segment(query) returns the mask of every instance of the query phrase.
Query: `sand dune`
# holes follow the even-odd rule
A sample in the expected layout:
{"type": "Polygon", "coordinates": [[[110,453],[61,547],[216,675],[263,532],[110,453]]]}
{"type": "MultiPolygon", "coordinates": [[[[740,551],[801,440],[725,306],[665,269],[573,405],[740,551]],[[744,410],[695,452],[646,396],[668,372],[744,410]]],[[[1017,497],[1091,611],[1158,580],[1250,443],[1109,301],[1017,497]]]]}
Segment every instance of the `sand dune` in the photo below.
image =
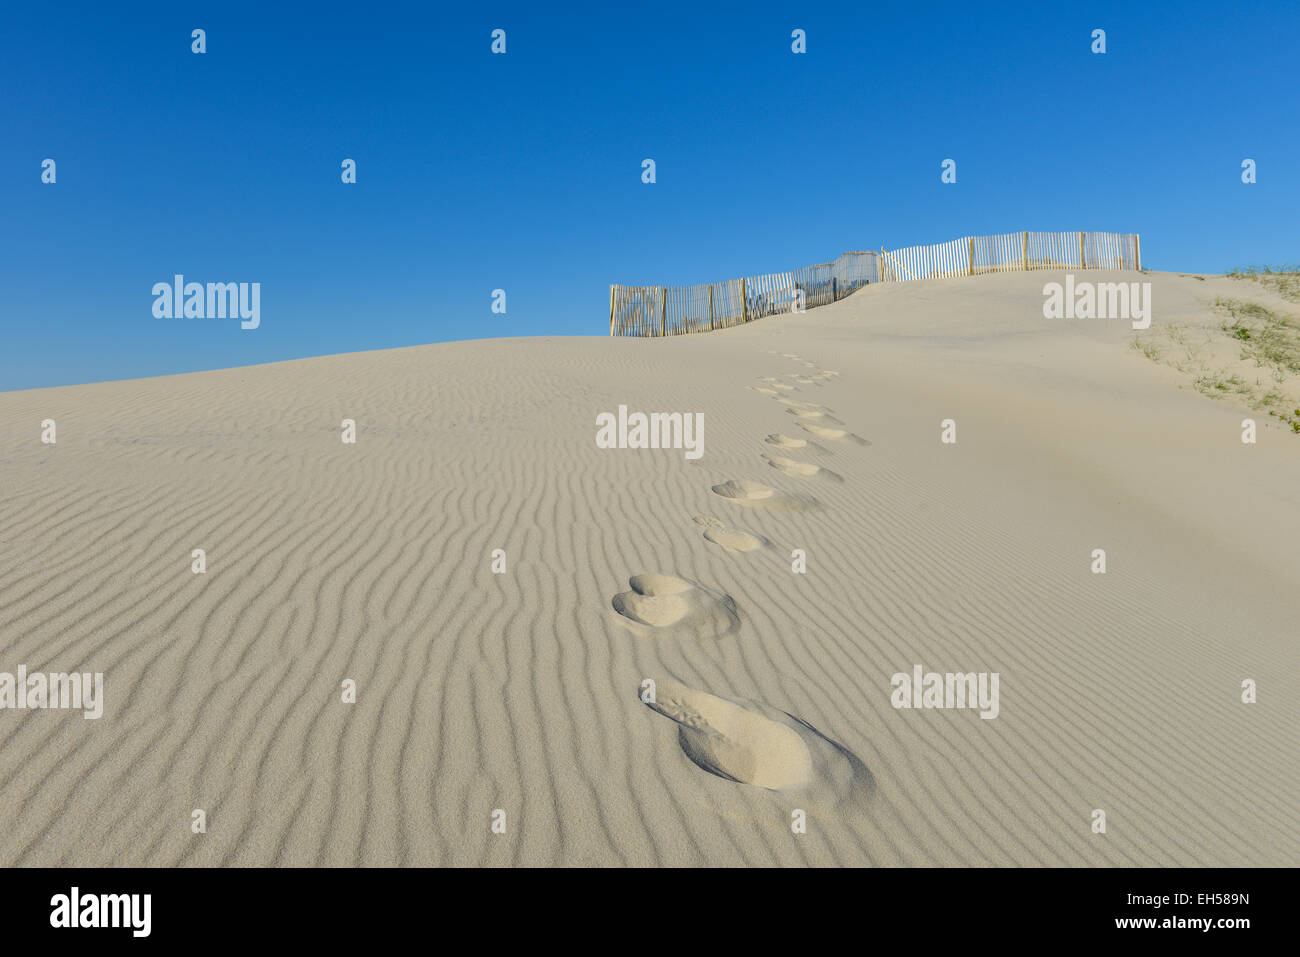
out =
{"type": "MultiPolygon", "coordinates": [[[[1042,273],[871,286],[836,304],[716,333],[659,340],[558,338],[451,343],[145,380],[0,394],[0,670],[103,672],[103,717],[51,710],[0,710],[0,863],[7,865],[620,865],[1300,865],[1300,676],[1300,439],[1262,416],[1257,444],[1240,442],[1245,407],[1199,395],[1177,372],[1141,355],[1126,321],[1043,319],[1042,273]],[[596,447],[595,415],[619,407],[705,413],[705,454],[596,447]],[[895,708],[890,677],[919,665],[938,672],[998,672],[1000,711],[895,708]],[[43,419],[57,420],[57,444],[39,442],[43,419]],[[357,443],[340,442],[342,419],[356,420],[357,443]],[[939,441],[944,419],[956,420],[956,445],[939,441]],[[1258,681],[1258,703],[1241,703],[1245,679],[1258,681]],[[206,811],[207,833],[191,833],[193,810],[206,811]],[[657,705],[629,692],[655,681],[657,705]],[[1092,833],[1093,810],[1105,810],[1107,833],[1092,833]],[[1106,550],[1106,574],[1089,568],[1097,548],[1106,550]],[[795,809],[807,812],[806,834],[791,829],[795,809]]],[[[1222,281],[1153,274],[1154,327],[1204,324],[1222,281]]]]}

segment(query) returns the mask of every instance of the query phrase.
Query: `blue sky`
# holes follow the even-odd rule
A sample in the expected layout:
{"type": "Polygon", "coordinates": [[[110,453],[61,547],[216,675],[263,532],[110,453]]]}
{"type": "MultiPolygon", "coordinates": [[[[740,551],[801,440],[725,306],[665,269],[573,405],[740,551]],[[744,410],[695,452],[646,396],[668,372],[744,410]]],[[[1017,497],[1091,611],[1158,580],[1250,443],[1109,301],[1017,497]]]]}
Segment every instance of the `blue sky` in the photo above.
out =
{"type": "Polygon", "coordinates": [[[802,267],[853,249],[904,246],[1021,229],[1139,231],[1148,268],[1205,271],[1300,260],[1300,3],[1279,3],[771,4],[466,5],[314,5],[291,11],[270,3],[10,5],[0,49],[0,390],[146,376],[463,338],[608,333],[608,283],[685,284],[802,267]],[[261,282],[261,328],[242,332],[237,321],[155,319],[151,286],[178,273],[195,282],[261,282]],[[490,54],[491,30],[507,30],[507,54],[490,54]],[[339,182],[343,158],[358,162],[357,184],[339,182]],[[1094,27],[1107,30],[1107,54],[1089,52],[1094,27]],[[940,183],[942,159],[957,160],[957,184],[940,183]],[[1258,183],[1241,184],[1240,162],[1257,160],[1258,183]],[[193,28],[207,30],[207,53],[190,53],[193,28]],[[491,313],[492,289],[506,289],[507,314],[491,313]],[[791,53],[792,29],[806,30],[808,53],[791,53]],[[641,160],[656,160],[657,183],[641,183],[641,160]],[[41,183],[43,159],[57,161],[57,183],[41,183]]]}

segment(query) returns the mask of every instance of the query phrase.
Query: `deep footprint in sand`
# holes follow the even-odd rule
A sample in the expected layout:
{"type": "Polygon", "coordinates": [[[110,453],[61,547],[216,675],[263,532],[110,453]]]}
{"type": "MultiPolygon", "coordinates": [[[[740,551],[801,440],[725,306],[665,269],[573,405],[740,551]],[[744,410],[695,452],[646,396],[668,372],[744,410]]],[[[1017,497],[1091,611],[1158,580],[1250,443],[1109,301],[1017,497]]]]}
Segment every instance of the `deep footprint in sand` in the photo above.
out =
{"type": "Polygon", "coordinates": [[[653,681],[653,689],[644,681],[638,692],[643,703],[677,723],[679,745],[686,756],[700,768],[727,780],[780,792],[801,791],[835,806],[864,805],[874,790],[874,779],[866,765],[853,753],[802,720],[760,702],[725,698],[688,687],[668,677],[653,681]]]}
{"type": "Polygon", "coordinates": [[[728,529],[722,521],[710,516],[696,516],[694,522],[705,527],[703,538],[731,552],[749,552],[758,550],[770,544],[768,539],[737,529],[728,529]]]}
{"type": "Polygon", "coordinates": [[[768,435],[764,441],[779,448],[794,451],[798,451],[805,454],[830,455],[830,450],[806,439],[790,437],[780,433],[768,435]]]}
{"type": "Polygon", "coordinates": [[[726,482],[712,486],[712,492],[741,506],[772,511],[796,512],[807,511],[819,507],[817,500],[807,495],[783,492],[760,483],[747,480],[729,480],[726,482]]]}
{"type": "Polygon", "coordinates": [[[845,430],[825,427],[807,422],[799,422],[801,428],[820,438],[835,441],[844,441],[866,446],[871,444],[871,442],[845,430]]]}
{"type": "Polygon", "coordinates": [[[740,624],[739,614],[734,601],[730,596],[685,579],[660,573],[642,573],[629,578],[630,590],[615,595],[610,603],[621,618],[621,623],[640,634],[705,638],[721,637],[738,629],[740,624]]]}
{"type": "Polygon", "coordinates": [[[836,473],[817,465],[778,456],[764,455],[764,459],[768,462],[770,466],[779,470],[786,474],[802,478],[813,478],[827,480],[835,482],[844,482],[843,477],[836,473]]]}

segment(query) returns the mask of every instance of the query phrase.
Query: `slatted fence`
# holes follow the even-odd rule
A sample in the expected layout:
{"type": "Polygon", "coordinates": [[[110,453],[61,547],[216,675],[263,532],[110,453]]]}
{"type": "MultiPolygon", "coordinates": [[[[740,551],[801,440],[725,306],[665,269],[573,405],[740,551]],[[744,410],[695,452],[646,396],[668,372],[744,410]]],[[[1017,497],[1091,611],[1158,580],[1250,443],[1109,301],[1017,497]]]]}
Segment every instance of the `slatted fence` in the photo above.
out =
{"type": "Polygon", "coordinates": [[[769,316],[830,303],[879,278],[876,252],[847,252],[834,261],[790,272],[761,275],[692,286],[610,286],[610,335],[661,336],[719,329],[769,316]]]}
{"type": "Polygon", "coordinates": [[[833,302],[872,282],[889,282],[1034,269],[1141,269],[1138,235],[1095,232],[1024,232],[958,239],[947,243],[890,250],[847,252],[834,261],[784,273],[768,274],[693,286],[610,286],[610,335],[661,336],[714,330],[781,313],[789,313],[833,302]]]}
{"type": "Polygon", "coordinates": [[[982,237],[969,237],[935,245],[880,251],[880,281],[888,282],[1036,269],[1140,269],[1139,239],[1137,235],[1094,232],[1069,232],[1065,233],[1021,232],[982,237]]]}

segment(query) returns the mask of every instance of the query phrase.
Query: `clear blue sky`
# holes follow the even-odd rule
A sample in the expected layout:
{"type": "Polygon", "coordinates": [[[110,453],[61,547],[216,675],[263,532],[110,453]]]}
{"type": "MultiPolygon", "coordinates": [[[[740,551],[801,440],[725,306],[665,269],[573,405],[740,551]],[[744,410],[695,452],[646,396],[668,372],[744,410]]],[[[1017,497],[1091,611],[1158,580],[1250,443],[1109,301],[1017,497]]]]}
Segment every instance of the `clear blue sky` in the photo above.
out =
{"type": "Polygon", "coordinates": [[[693,284],[813,264],[852,249],[902,246],[1005,231],[1091,229],[1142,233],[1144,266],[1200,272],[1300,259],[1300,3],[873,3],[860,3],[600,4],[569,12],[542,4],[305,5],[294,13],[275,3],[7,5],[0,54],[0,390],[153,375],[464,338],[608,333],[608,283],[693,284]],[[233,321],[155,319],[151,286],[180,272],[192,280],[261,282],[261,328],[245,332],[233,321]],[[340,183],[342,159],[358,161],[358,184],[340,183]],[[507,55],[490,54],[490,32],[507,30],[507,55]],[[940,183],[940,161],[957,160],[958,183],[940,183]],[[194,27],[207,30],[207,54],[189,52],[194,27]],[[1094,27],[1107,30],[1107,54],[1089,52],[1094,27]],[[506,289],[508,314],[490,312],[492,289],[506,289]],[[1241,184],[1240,162],[1256,159],[1258,183],[1241,184]],[[792,29],[807,30],[808,53],[790,52],[792,29]],[[57,184],[40,183],[42,159],[56,159],[57,184]],[[644,157],[656,159],[658,183],[640,182],[644,157]]]}

